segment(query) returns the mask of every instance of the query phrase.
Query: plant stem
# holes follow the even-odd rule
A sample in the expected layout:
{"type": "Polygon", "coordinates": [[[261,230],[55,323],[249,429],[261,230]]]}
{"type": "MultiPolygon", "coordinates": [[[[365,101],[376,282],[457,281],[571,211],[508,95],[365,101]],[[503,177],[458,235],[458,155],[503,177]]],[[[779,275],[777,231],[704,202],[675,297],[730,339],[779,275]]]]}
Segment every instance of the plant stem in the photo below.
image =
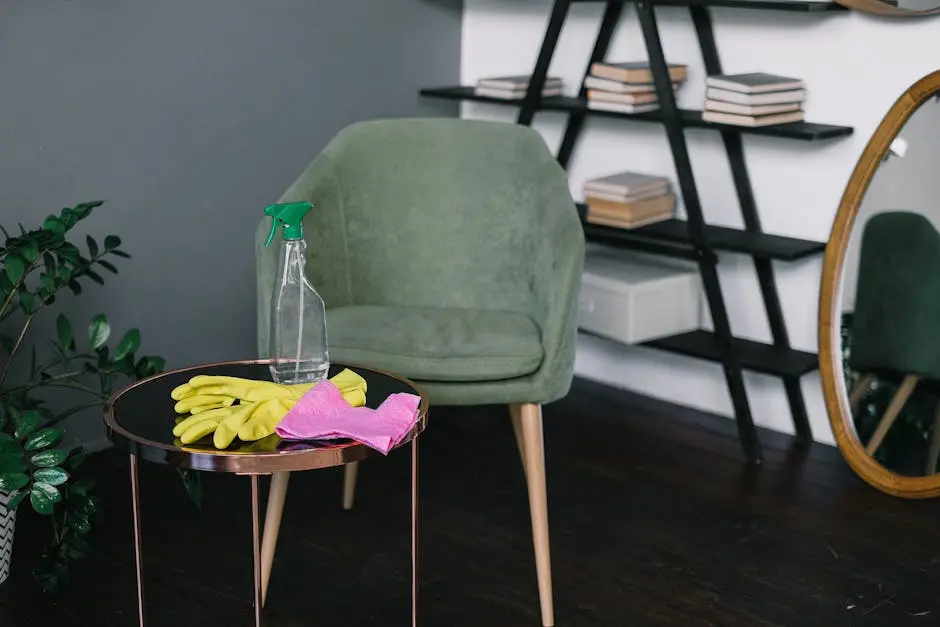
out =
{"type": "Polygon", "coordinates": [[[1,375],[0,376],[0,389],[5,380],[15,355],[20,347],[33,318],[34,314],[30,314],[27,318],[15,343],[6,362],[1,375]]]}
{"type": "Polygon", "coordinates": [[[49,383],[43,384],[52,387],[61,387],[79,390],[98,397],[102,399],[107,399],[108,395],[87,386],[73,382],[65,382],[61,383],[49,383]]]}
{"type": "Polygon", "coordinates": [[[101,404],[101,399],[95,401],[91,401],[76,405],[56,414],[56,416],[43,424],[41,428],[47,428],[57,425],[68,417],[83,410],[102,405],[101,404]]]}

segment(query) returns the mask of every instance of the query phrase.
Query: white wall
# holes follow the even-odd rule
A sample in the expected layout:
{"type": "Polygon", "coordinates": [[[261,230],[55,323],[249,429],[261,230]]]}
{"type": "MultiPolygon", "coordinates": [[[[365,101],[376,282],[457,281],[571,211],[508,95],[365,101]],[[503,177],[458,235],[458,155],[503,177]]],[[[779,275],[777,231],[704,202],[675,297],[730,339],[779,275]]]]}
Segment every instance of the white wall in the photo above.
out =
{"type": "MultiPolygon", "coordinates": [[[[850,138],[819,143],[745,136],[747,161],[764,228],[767,232],[826,241],[842,191],[870,135],[893,102],[912,82],[940,66],[940,20],[885,20],[849,12],[820,16],[774,11],[715,9],[712,14],[724,72],[762,71],[802,77],[809,87],[806,120],[855,126],[855,134],[850,138]]],[[[720,366],[644,348],[617,346],[585,336],[578,345],[577,373],[657,397],[731,416],[731,405],[720,366]]],[[[482,76],[531,72],[552,5],[549,1],[467,0],[464,12],[461,81],[469,85],[482,76]]],[[[642,169],[676,176],[664,132],[658,124],[590,118],[569,168],[572,193],[579,198],[582,181],[599,173],[624,169],[642,169]]],[[[714,224],[742,227],[728,164],[717,132],[692,129],[686,133],[706,218],[714,224]]],[[[821,257],[790,264],[776,264],[779,291],[793,346],[802,350],[816,351],[816,323],[821,257]]],[[[768,342],[771,338],[751,260],[744,256],[722,255],[721,278],[733,330],[739,336],[768,342]]],[[[689,63],[689,79],[678,94],[679,107],[702,108],[704,71],[687,8],[659,8],[657,14],[668,61],[689,63]]],[[[573,4],[549,72],[563,77],[574,95],[589,57],[604,4],[573,4]]],[[[792,422],[781,382],[775,378],[749,373],[745,376],[756,424],[792,433],[792,422]]],[[[628,3],[608,56],[608,60],[644,60],[645,47],[633,7],[628,3]]],[[[802,379],[815,438],[832,442],[816,372],[802,379]]],[[[462,108],[463,116],[513,121],[516,109],[466,102],[462,108]]],[[[554,149],[560,140],[564,115],[542,112],[534,124],[554,149]]]]}

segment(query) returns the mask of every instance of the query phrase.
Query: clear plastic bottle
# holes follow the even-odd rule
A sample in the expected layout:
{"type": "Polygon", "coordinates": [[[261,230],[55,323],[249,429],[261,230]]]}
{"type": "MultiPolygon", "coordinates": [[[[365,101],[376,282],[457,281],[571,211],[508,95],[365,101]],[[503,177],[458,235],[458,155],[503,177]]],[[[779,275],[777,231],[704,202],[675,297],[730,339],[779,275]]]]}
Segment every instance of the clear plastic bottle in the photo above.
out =
{"type": "Polygon", "coordinates": [[[302,231],[302,219],[313,206],[308,202],[273,204],[265,209],[265,214],[272,217],[272,228],[265,245],[270,245],[279,226],[283,227],[283,239],[272,299],[270,321],[270,368],[273,379],[278,383],[293,384],[316,382],[327,378],[330,365],[327,338],[325,303],[305,276],[306,246],[302,231]]]}

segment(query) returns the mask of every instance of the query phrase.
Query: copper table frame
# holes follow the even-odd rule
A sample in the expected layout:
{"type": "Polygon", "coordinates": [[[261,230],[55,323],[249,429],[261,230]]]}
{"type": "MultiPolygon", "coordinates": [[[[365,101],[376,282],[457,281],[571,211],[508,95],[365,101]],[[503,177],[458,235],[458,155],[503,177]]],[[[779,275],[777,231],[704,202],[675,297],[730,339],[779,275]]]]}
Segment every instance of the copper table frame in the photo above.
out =
{"type": "MultiPolygon", "coordinates": [[[[169,445],[144,438],[126,429],[119,420],[114,409],[121,397],[139,386],[150,384],[165,377],[191,371],[195,374],[207,368],[232,365],[266,365],[269,360],[245,360],[200,365],[164,372],[136,382],[115,393],[108,402],[104,417],[109,439],[127,449],[129,457],[139,627],[145,627],[144,583],[143,579],[140,492],[138,473],[138,458],[188,469],[246,475],[250,477],[254,592],[253,597],[255,627],[262,626],[261,577],[261,536],[259,476],[282,472],[297,472],[339,466],[381,455],[377,451],[356,442],[340,445],[289,452],[237,453],[169,445]]],[[[421,398],[416,426],[393,451],[411,443],[411,564],[412,578],[411,603],[412,627],[418,627],[418,439],[427,426],[428,398],[415,383],[403,377],[370,368],[343,364],[353,370],[389,377],[409,387],[421,398]]]]}

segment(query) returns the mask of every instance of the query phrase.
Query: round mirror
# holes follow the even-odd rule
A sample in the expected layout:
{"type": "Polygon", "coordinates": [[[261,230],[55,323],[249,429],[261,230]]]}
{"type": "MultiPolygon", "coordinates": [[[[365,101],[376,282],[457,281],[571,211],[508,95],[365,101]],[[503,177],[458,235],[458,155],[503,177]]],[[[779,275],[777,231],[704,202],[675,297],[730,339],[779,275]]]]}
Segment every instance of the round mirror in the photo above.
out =
{"type": "Polygon", "coordinates": [[[920,79],[897,100],[868,143],[844,192],[826,250],[820,296],[819,357],[825,399],[836,442],[847,462],[868,483],[895,496],[922,498],[940,495],[940,301],[940,173],[934,153],[940,145],[940,70],[920,79]]]}
{"type": "Polygon", "coordinates": [[[940,0],[834,0],[837,4],[854,10],[877,15],[892,17],[916,17],[940,14],[940,0]]]}

